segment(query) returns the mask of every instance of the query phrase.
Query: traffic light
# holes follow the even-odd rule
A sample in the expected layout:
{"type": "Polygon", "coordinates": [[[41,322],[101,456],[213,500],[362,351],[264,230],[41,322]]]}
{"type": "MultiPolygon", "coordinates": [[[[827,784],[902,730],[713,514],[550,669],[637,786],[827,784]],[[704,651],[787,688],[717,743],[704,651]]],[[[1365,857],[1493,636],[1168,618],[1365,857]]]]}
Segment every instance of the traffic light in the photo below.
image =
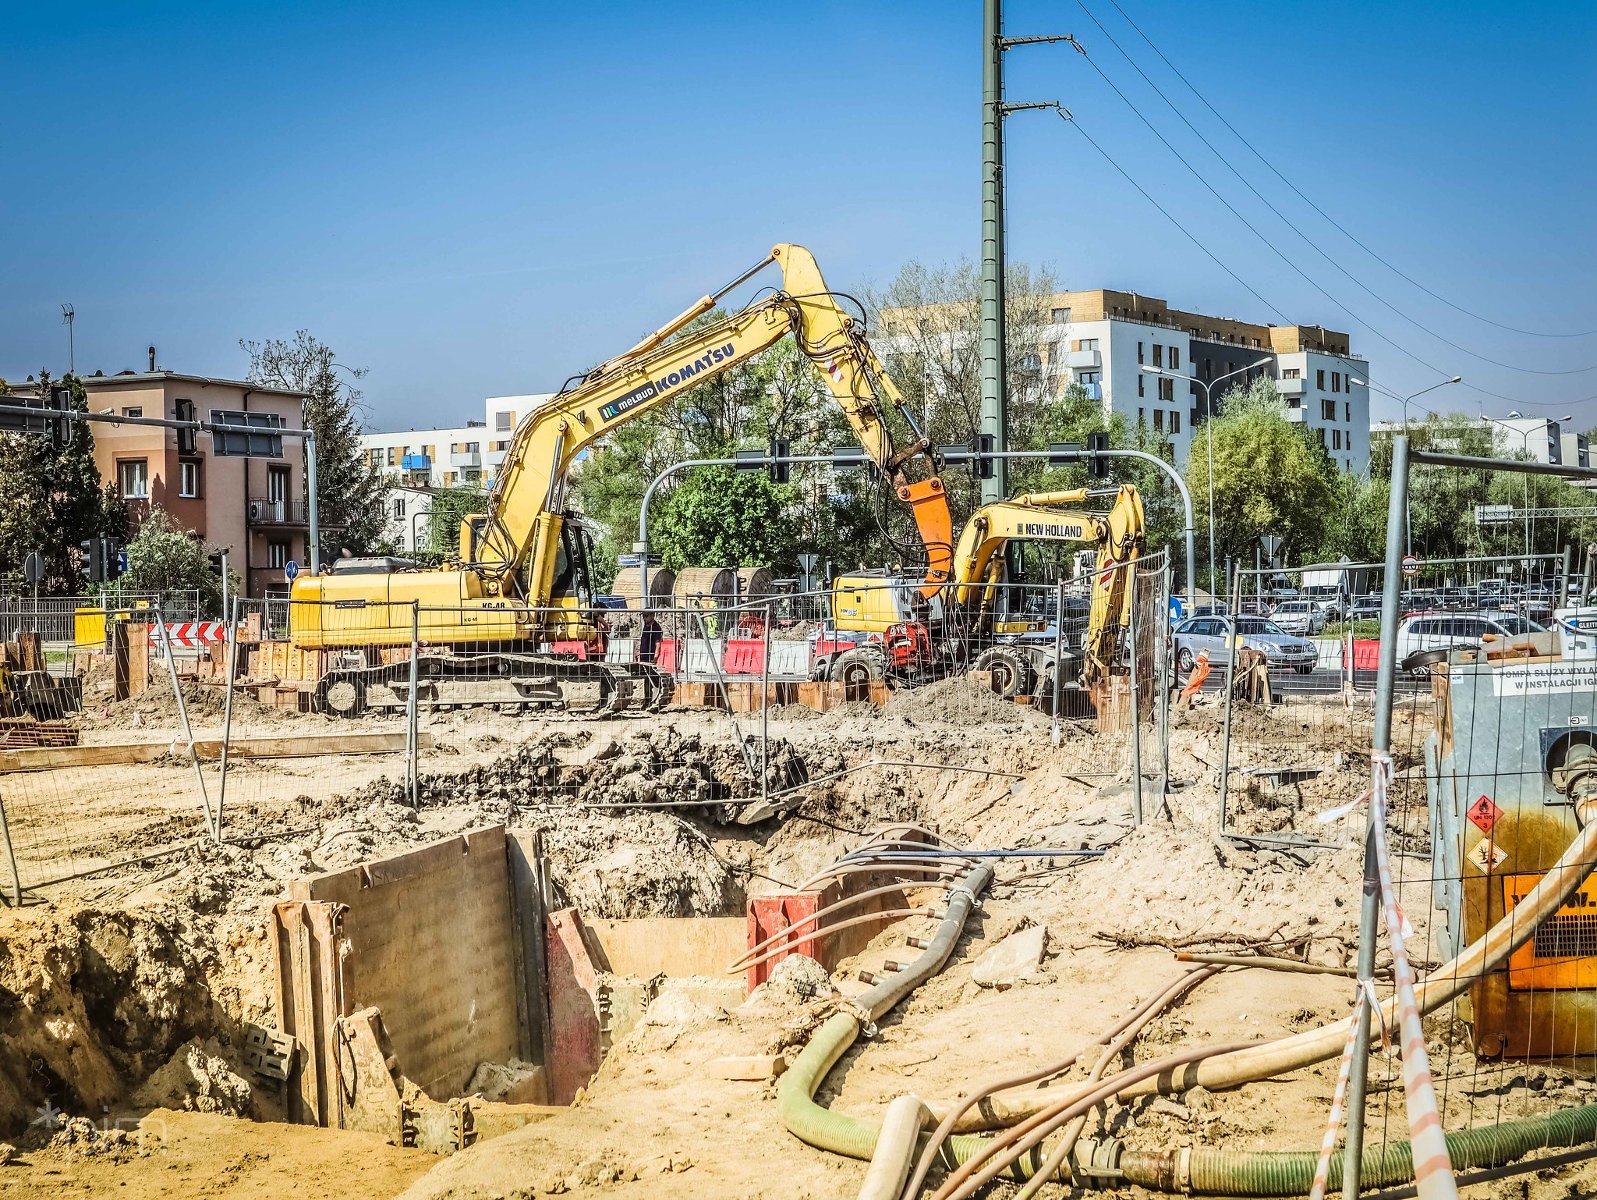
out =
{"type": "Polygon", "coordinates": [[[991,457],[996,447],[996,436],[989,434],[977,434],[970,447],[974,476],[983,479],[990,479],[995,477],[996,461],[991,457]]]}
{"type": "Polygon", "coordinates": [[[64,414],[72,410],[71,389],[65,385],[52,385],[46,404],[50,414],[49,421],[49,431],[52,447],[57,450],[63,450],[70,444],[72,431],[70,420],[64,414]]]}
{"type": "Polygon", "coordinates": [[[104,563],[101,554],[101,539],[97,537],[83,540],[79,543],[83,567],[90,583],[105,583],[104,563]]]}
{"type": "Polygon", "coordinates": [[[126,570],[125,543],[120,539],[112,537],[102,537],[104,564],[104,577],[108,582],[117,578],[126,570]]]}
{"type": "Polygon", "coordinates": [[[773,482],[779,484],[785,484],[789,482],[791,477],[791,464],[782,460],[787,458],[790,453],[790,440],[778,438],[772,440],[769,457],[773,460],[770,465],[770,477],[773,482]]]}
{"type": "MultiPolygon", "coordinates": [[[[197,450],[197,428],[192,426],[180,428],[176,431],[178,453],[192,456],[197,450]]],[[[193,400],[180,398],[175,400],[174,417],[178,422],[194,422],[197,416],[193,400]]]]}
{"type": "Polygon", "coordinates": [[[1097,478],[1107,477],[1110,473],[1110,461],[1107,452],[1109,448],[1108,434],[1104,432],[1096,432],[1088,434],[1087,447],[1087,472],[1089,476],[1097,478]]]}

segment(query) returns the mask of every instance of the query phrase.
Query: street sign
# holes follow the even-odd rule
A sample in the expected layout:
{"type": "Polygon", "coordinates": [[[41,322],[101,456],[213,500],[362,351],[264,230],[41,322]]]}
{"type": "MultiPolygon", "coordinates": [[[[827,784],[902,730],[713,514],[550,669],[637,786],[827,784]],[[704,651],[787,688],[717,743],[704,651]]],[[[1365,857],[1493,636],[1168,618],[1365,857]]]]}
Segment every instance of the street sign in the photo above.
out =
{"type": "Polygon", "coordinates": [[[1412,578],[1419,574],[1422,560],[1416,555],[1405,555],[1400,563],[1403,576],[1412,578]]]}
{"type": "Polygon", "coordinates": [[[291,583],[295,580],[299,572],[299,566],[295,560],[288,560],[284,565],[283,569],[286,580],[291,583]]]}
{"type": "Polygon", "coordinates": [[[30,552],[25,558],[23,566],[23,575],[26,582],[31,585],[37,585],[43,580],[45,572],[45,561],[43,555],[36,550],[30,552]]]}
{"type": "Polygon", "coordinates": [[[117,559],[117,566],[118,574],[126,573],[128,569],[128,556],[125,550],[118,552],[117,559]]]}
{"type": "Polygon", "coordinates": [[[1478,525],[1508,523],[1513,520],[1513,509],[1511,505],[1503,504],[1475,505],[1474,510],[1475,523],[1478,525]]]}
{"type": "Polygon", "coordinates": [[[212,452],[218,456],[235,456],[283,458],[282,435],[277,431],[287,427],[286,418],[276,414],[212,409],[210,415],[211,424],[245,428],[261,432],[212,432],[212,452]]]}

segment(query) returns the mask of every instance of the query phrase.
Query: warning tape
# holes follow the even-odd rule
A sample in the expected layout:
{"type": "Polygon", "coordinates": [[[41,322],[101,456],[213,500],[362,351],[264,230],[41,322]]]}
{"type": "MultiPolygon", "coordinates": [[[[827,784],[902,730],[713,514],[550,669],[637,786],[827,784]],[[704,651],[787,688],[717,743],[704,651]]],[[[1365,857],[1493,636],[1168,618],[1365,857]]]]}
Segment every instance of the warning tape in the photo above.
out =
{"type": "Polygon", "coordinates": [[[1403,942],[1408,925],[1399,907],[1393,882],[1385,827],[1387,790],[1393,770],[1389,754],[1372,753],[1371,828],[1382,898],[1391,946],[1401,1042],[1401,1055],[1415,1179],[1420,1200],[1450,1200],[1457,1196],[1457,1187],[1443,1130],[1430,1069],[1415,991],[1415,977],[1403,942]]]}

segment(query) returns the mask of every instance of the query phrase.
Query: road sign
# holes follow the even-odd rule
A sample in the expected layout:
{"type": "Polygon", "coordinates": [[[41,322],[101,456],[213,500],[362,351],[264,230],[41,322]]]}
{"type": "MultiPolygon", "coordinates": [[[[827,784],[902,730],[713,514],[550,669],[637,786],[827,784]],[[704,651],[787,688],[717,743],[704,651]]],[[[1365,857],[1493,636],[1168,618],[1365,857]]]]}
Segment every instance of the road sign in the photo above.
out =
{"type": "Polygon", "coordinates": [[[1474,522],[1478,525],[1508,523],[1513,520],[1513,509],[1511,505],[1504,504],[1474,505],[1474,522]]]}
{"type": "Polygon", "coordinates": [[[212,453],[218,456],[236,456],[282,458],[282,435],[276,431],[287,427],[286,418],[275,414],[213,409],[210,414],[211,424],[232,427],[228,432],[212,432],[212,453]]]}
{"type": "Polygon", "coordinates": [[[1412,578],[1419,574],[1422,560],[1416,555],[1405,555],[1400,563],[1403,576],[1412,578]]]}
{"type": "Polygon", "coordinates": [[[23,573],[25,581],[32,586],[40,583],[44,577],[45,571],[45,561],[43,555],[36,550],[29,553],[25,558],[23,566],[23,573]]]}
{"type": "Polygon", "coordinates": [[[283,569],[286,580],[291,583],[295,580],[299,572],[299,566],[295,560],[288,560],[284,565],[283,569]]]}
{"type": "Polygon", "coordinates": [[[117,554],[117,570],[119,575],[125,573],[128,569],[128,556],[125,549],[117,554]]]}

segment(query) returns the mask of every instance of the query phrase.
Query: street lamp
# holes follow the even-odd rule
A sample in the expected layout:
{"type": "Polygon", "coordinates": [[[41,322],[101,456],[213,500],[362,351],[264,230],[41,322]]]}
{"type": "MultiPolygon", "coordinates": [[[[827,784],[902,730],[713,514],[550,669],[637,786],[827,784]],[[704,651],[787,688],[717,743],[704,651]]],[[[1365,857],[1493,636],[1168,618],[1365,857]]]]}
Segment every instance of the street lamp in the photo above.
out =
{"type": "MultiPolygon", "coordinates": [[[[1401,397],[1383,388],[1380,388],[1366,380],[1349,375],[1349,382],[1372,388],[1394,399],[1398,399],[1402,406],[1402,419],[1404,435],[1409,432],[1408,405],[1415,399],[1441,387],[1461,383],[1463,377],[1457,376],[1439,382],[1405,397],[1401,397]]],[[[1405,538],[1406,554],[1413,555],[1411,514],[1405,505],[1405,538]]]]}
{"type": "MultiPolygon", "coordinates": [[[[1522,453],[1528,457],[1528,440],[1530,433],[1535,431],[1535,425],[1531,425],[1522,431],[1508,424],[1509,421],[1525,419],[1518,410],[1512,410],[1502,419],[1481,414],[1482,421],[1500,425],[1511,432],[1519,434],[1522,439],[1522,453]]],[[[1529,473],[1524,475],[1524,525],[1526,568],[1528,574],[1532,543],[1531,532],[1531,511],[1529,493],[1529,473]]],[[[1561,424],[1573,421],[1573,414],[1567,414],[1552,422],[1544,418],[1540,419],[1544,436],[1549,423],[1561,424]]]]}
{"type": "MultiPolygon", "coordinates": [[[[1204,389],[1208,477],[1208,532],[1210,559],[1210,589],[1211,603],[1216,597],[1216,551],[1214,525],[1214,497],[1212,423],[1214,414],[1211,395],[1211,389],[1215,384],[1239,374],[1244,374],[1274,361],[1271,357],[1266,357],[1207,382],[1159,367],[1143,365],[1140,370],[1155,375],[1186,379],[1204,389]]],[[[1194,584],[1189,580],[1189,588],[1194,584]]]]}

